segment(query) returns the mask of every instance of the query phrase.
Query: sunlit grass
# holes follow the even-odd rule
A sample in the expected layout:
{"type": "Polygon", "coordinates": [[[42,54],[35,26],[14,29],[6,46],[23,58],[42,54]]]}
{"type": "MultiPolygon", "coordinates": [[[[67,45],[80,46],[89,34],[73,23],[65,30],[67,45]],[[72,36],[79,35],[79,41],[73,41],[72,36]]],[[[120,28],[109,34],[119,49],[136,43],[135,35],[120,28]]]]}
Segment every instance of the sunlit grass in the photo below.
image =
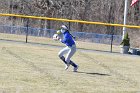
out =
{"type": "Polygon", "coordinates": [[[79,68],[78,73],[76,73],[72,72],[73,67],[70,67],[68,71],[64,71],[64,65],[58,57],[57,54],[59,52],[60,48],[53,47],[49,46],[38,46],[30,44],[26,44],[10,42],[6,42],[0,41],[0,92],[3,93],[138,93],[136,92],[140,90],[140,58],[136,56],[132,56],[117,54],[111,54],[109,53],[107,54],[99,52],[93,52],[77,51],[77,53],[73,56],[72,60],[78,64],[79,68]]]}

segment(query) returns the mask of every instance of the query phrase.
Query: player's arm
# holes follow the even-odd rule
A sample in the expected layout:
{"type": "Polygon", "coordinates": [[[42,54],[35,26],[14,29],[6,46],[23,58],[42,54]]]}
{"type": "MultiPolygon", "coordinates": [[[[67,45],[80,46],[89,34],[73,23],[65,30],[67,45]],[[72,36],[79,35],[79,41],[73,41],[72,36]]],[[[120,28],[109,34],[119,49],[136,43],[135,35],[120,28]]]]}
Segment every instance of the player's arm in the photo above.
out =
{"type": "Polygon", "coordinates": [[[60,39],[60,42],[65,43],[69,41],[69,36],[67,35],[62,39],[60,39]]]}

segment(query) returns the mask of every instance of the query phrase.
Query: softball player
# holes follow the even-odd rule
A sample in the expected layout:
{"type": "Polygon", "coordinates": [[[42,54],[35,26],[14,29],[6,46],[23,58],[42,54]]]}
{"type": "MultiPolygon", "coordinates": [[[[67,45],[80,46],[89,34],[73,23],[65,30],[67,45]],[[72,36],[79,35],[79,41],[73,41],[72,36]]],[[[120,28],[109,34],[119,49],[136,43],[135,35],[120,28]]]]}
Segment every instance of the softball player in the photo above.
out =
{"type": "Polygon", "coordinates": [[[59,41],[65,44],[67,46],[61,50],[60,51],[58,54],[59,57],[65,64],[66,65],[65,70],[67,70],[71,64],[74,68],[73,69],[74,72],[77,72],[78,66],[77,64],[76,64],[72,61],[69,59],[75,54],[76,50],[76,45],[71,34],[70,34],[67,26],[63,25],[61,26],[61,30],[56,33],[58,34],[62,33],[63,35],[63,39],[59,38],[59,41]],[[66,57],[64,57],[64,54],[66,54],[66,57]]]}

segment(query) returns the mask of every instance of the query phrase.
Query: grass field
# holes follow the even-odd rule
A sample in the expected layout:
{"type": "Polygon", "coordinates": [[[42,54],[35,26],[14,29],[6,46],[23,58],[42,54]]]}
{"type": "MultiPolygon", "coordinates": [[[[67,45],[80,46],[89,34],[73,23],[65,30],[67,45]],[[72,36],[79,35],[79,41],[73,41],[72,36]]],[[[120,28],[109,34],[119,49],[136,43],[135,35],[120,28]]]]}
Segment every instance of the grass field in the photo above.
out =
{"type": "MultiPolygon", "coordinates": [[[[99,44],[95,43],[85,42],[77,41],[77,47],[83,49],[89,49],[101,51],[110,51],[111,47],[110,45],[104,44],[99,44]]],[[[64,46],[64,45],[51,39],[52,38],[38,37],[32,36],[28,36],[28,42],[36,43],[47,44],[56,45],[60,46],[64,46]]],[[[10,34],[0,33],[0,39],[11,40],[20,41],[24,42],[27,40],[25,38],[27,37],[24,35],[20,35],[10,34]]],[[[120,47],[118,46],[113,45],[112,48],[113,48],[113,52],[120,52],[120,47]]]]}
{"type": "Polygon", "coordinates": [[[140,57],[138,56],[134,56],[109,53],[95,52],[86,51],[78,50],[74,57],[71,59],[74,60],[78,65],[79,63],[79,69],[77,73],[73,72],[72,71],[73,67],[70,67],[68,71],[64,71],[64,65],[58,57],[57,54],[61,48],[46,46],[30,44],[18,43],[14,42],[0,41],[0,93],[140,93],[140,57]]]}

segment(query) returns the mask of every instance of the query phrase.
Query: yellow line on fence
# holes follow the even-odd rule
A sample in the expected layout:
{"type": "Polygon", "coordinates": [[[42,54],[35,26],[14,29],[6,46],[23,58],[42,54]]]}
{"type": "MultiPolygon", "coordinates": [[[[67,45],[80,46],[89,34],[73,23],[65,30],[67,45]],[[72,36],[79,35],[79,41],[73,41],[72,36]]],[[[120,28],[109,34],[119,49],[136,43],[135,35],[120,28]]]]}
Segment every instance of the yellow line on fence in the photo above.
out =
{"type": "Polygon", "coordinates": [[[99,22],[83,21],[79,20],[71,20],[67,19],[55,18],[44,17],[34,16],[21,15],[13,14],[6,14],[0,13],[0,16],[10,16],[22,18],[26,18],[37,19],[50,20],[57,21],[70,22],[75,22],[85,24],[94,24],[98,25],[111,26],[124,27],[131,28],[135,28],[140,29],[140,26],[130,25],[116,24],[107,23],[99,22]]]}

